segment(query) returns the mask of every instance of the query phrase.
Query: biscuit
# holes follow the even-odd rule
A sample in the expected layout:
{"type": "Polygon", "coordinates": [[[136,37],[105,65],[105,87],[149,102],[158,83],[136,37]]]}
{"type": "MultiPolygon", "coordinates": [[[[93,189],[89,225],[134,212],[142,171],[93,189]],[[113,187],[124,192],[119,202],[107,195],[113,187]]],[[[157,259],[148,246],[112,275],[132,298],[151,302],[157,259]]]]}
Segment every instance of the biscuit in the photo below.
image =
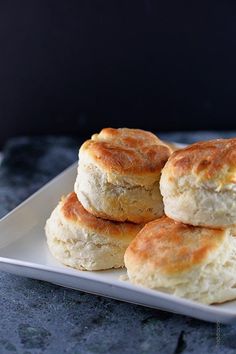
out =
{"type": "Polygon", "coordinates": [[[231,236],[229,229],[222,230],[191,226],[176,222],[167,217],[163,217],[145,225],[128,247],[124,257],[129,279],[132,283],[178,296],[201,302],[206,304],[221,303],[236,298],[236,238],[231,236]]]}
{"type": "Polygon", "coordinates": [[[165,213],[169,217],[181,222],[194,225],[221,228],[232,226],[236,224],[236,139],[220,139],[210,141],[197,143],[173,153],[163,169],[160,184],[161,193],[163,197],[165,213]]]}
{"type": "Polygon", "coordinates": [[[71,193],[65,198],[60,201],[59,205],[55,208],[47,222],[45,228],[48,246],[53,256],[62,263],[71,267],[83,270],[100,270],[112,268],[116,268],[124,266],[124,252],[131,241],[143,226],[130,223],[122,223],[105,220],[96,217],[88,213],[79,202],[75,193],[71,193]]]}
{"type": "Polygon", "coordinates": [[[111,220],[124,221],[130,221],[136,223],[143,223],[157,218],[163,215],[163,204],[159,186],[160,172],[173,150],[160,140],[153,134],[143,130],[123,128],[119,129],[105,128],[100,133],[92,136],[91,140],[86,141],[79,150],[79,158],[78,173],[74,189],[80,201],[86,210],[96,216],[111,220]]]}

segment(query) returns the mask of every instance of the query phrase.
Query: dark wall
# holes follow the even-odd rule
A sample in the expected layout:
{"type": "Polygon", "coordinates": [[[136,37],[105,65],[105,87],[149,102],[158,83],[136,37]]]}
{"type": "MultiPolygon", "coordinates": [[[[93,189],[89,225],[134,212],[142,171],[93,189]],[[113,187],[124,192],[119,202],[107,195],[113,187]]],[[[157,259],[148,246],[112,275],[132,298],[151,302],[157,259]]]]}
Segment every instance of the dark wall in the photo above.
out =
{"type": "Polygon", "coordinates": [[[198,129],[236,129],[236,1],[176,1],[172,0],[118,1],[68,1],[18,1],[0,0],[0,143],[9,136],[18,134],[61,133],[71,133],[86,135],[103,126],[137,126],[153,130],[198,129]]]}

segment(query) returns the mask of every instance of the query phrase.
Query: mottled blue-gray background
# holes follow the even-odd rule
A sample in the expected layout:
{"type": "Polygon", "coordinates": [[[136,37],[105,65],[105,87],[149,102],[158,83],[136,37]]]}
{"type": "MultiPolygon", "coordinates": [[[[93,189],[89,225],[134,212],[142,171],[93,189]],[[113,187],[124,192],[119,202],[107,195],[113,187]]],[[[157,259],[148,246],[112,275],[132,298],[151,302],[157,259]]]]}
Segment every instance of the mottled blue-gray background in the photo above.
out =
{"type": "MultiPolygon", "coordinates": [[[[64,288],[44,282],[25,278],[4,273],[0,273],[0,354],[9,353],[55,353],[102,354],[106,353],[125,354],[205,353],[236,353],[236,326],[212,324],[182,316],[129,304],[64,288]]],[[[4,215],[40,187],[76,160],[78,148],[82,141],[67,137],[22,137],[9,140],[4,149],[3,154],[4,158],[0,170],[0,216],[4,215]]],[[[164,134],[160,137],[173,141],[187,143],[203,139],[215,138],[221,136],[234,136],[236,133],[216,133],[212,132],[198,133],[185,133],[164,134]]]]}

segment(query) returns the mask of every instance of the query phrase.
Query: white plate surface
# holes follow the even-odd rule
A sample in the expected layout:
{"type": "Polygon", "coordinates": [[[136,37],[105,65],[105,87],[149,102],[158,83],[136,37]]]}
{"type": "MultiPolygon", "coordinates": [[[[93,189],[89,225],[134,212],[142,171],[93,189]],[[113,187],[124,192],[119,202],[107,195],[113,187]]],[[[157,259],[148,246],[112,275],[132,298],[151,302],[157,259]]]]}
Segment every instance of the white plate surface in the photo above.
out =
{"type": "Polygon", "coordinates": [[[75,270],[64,266],[59,263],[52,257],[47,248],[44,232],[44,226],[46,220],[62,195],[72,191],[76,175],[76,170],[77,164],[74,164],[54,179],[6,216],[0,220],[0,270],[19,275],[42,280],[58,284],[62,286],[80,290],[150,307],[185,315],[212,322],[231,323],[236,322],[236,301],[229,302],[224,304],[211,306],[204,305],[188,300],[183,299],[156,291],[133,285],[128,281],[121,280],[120,276],[126,274],[125,270],[112,270],[93,272],[84,272],[75,270]]]}

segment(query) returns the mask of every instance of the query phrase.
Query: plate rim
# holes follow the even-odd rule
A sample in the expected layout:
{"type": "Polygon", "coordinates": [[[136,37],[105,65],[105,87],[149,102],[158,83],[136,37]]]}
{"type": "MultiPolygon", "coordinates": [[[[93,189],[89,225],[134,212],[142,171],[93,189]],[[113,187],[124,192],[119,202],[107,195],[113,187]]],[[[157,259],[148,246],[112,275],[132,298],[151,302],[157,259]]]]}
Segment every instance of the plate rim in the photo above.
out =
{"type": "MultiPolygon", "coordinates": [[[[68,287],[70,288],[110,298],[114,298],[124,302],[135,303],[145,307],[158,308],[161,310],[179,314],[181,315],[188,316],[210,322],[232,323],[236,323],[236,311],[232,314],[232,309],[223,308],[216,305],[207,305],[199,302],[158,291],[133,284],[127,281],[123,281],[119,279],[113,280],[105,280],[96,278],[96,273],[105,272],[107,271],[97,271],[96,272],[82,271],[67,267],[58,268],[57,266],[49,266],[27,261],[18,260],[13,258],[4,257],[0,257],[0,270],[2,265],[9,265],[30,270],[32,269],[38,272],[60,275],[81,279],[85,281],[93,282],[121,289],[125,289],[128,291],[145,295],[154,299],[156,298],[163,301],[167,301],[176,306],[183,306],[188,310],[200,311],[205,316],[203,317],[210,316],[208,319],[204,319],[200,313],[200,316],[185,314],[181,311],[173,311],[173,309],[149,305],[144,302],[142,303],[133,301],[133,302],[123,298],[103,294],[101,291],[93,292],[79,288],[73,287],[68,287]],[[216,321],[216,316],[220,317],[216,321]]],[[[42,279],[44,281],[62,286],[67,288],[68,286],[56,281],[50,281],[42,279]]],[[[30,277],[28,278],[39,279],[38,277],[30,277]]],[[[11,272],[9,273],[15,274],[17,273],[11,272]]]]}
{"type": "MultiPolygon", "coordinates": [[[[190,308],[195,311],[199,310],[203,314],[210,316],[209,319],[205,319],[201,316],[197,316],[193,314],[185,314],[181,311],[176,312],[171,309],[155,306],[161,310],[172,312],[200,319],[205,321],[227,323],[236,323],[236,306],[235,309],[235,313],[232,313],[232,309],[228,308],[223,308],[218,305],[207,305],[199,302],[169,294],[130,283],[129,281],[123,281],[119,279],[113,280],[108,279],[96,278],[98,273],[105,272],[107,271],[94,271],[96,272],[81,271],[65,266],[60,267],[41,264],[34,262],[25,261],[14,258],[4,257],[0,256],[0,270],[14,274],[16,273],[2,269],[1,265],[10,266],[31,270],[31,269],[39,273],[47,273],[72,277],[107,285],[117,287],[120,289],[124,288],[129,291],[145,295],[154,298],[160,299],[171,303],[176,306],[183,306],[188,310],[190,308]],[[219,316],[218,321],[212,318],[219,316]]],[[[1,218],[0,219],[0,228],[5,221],[23,207],[24,207],[40,194],[42,192],[48,188],[58,180],[62,178],[77,166],[78,160],[77,160],[45,184],[8,213],[1,218]]],[[[142,306],[150,307],[154,307],[144,303],[134,302],[118,297],[118,300],[132,303],[136,303],[142,306]]],[[[109,295],[106,295],[98,291],[97,293],[82,289],[82,291],[110,298],[116,298],[109,295]]],[[[187,146],[187,144],[173,143],[182,148],[187,146]]],[[[69,287],[58,282],[47,281],[62,286],[69,287]]],[[[40,279],[36,277],[32,277],[28,276],[29,278],[40,279]]],[[[115,270],[107,270],[110,271],[117,271],[115,270]]]]}

